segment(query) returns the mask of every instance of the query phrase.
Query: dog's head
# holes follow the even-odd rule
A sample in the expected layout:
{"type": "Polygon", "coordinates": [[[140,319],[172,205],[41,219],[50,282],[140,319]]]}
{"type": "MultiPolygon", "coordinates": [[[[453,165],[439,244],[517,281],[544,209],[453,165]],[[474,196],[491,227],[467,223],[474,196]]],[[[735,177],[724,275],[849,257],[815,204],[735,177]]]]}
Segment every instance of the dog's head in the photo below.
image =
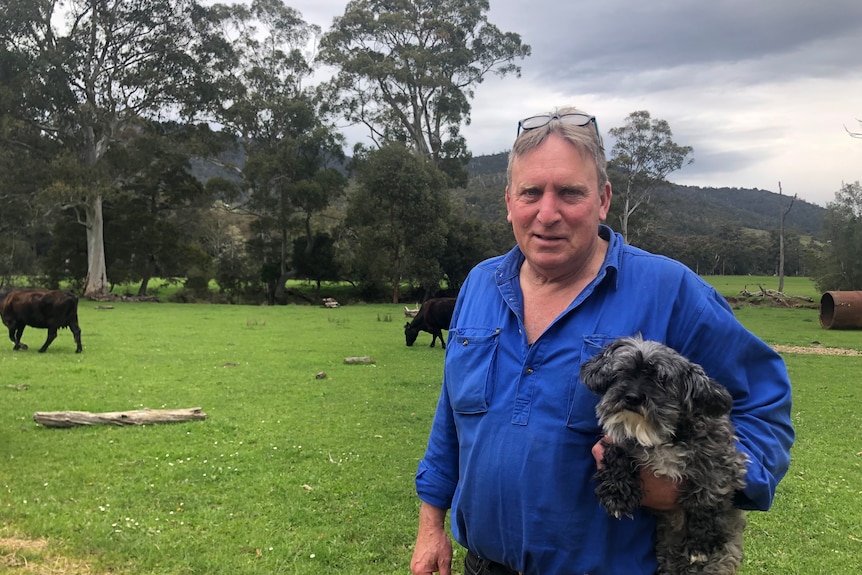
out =
{"type": "Polygon", "coordinates": [[[691,362],[672,349],[658,342],[636,338],[620,338],[605,347],[600,354],[586,362],[581,368],[580,377],[590,390],[602,396],[596,408],[597,415],[604,430],[615,442],[630,438],[647,447],[671,442],[683,427],[699,419],[725,416],[731,411],[732,397],[724,387],[707,376],[701,366],[691,362]]]}

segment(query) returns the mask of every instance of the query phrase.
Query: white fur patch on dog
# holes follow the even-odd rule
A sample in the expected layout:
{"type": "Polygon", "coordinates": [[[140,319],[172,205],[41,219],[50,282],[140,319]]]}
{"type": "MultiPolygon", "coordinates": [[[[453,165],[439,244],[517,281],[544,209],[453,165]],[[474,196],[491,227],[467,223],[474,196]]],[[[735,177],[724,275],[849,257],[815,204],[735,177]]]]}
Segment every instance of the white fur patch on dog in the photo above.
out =
{"type": "Polygon", "coordinates": [[[600,422],[615,442],[622,442],[626,439],[634,437],[641,446],[652,447],[662,444],[664,440],[647,421],[642,414],[626,410],[611,413],[607,418],[600,422]]]}

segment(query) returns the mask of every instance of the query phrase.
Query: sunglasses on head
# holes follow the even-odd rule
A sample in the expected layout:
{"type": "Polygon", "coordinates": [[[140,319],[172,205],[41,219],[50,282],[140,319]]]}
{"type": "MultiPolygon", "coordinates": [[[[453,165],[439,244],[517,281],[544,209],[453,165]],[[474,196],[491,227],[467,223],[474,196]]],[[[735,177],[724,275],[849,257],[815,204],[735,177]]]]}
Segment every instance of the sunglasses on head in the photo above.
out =
{"type": "Polygon", "coordinates": [[[594,116],[582,113],[566,113],[564,114],[544,114],[529,117],[519,121],[516,137],[520,135],[521,131],[527,131],[545,126],[553,120],[557,120],[564,123],[576,126],[585,126],[592,122],[595,128],[599,146],[603,148],[603,142],[599,132],[597,122],[594,116]]]}

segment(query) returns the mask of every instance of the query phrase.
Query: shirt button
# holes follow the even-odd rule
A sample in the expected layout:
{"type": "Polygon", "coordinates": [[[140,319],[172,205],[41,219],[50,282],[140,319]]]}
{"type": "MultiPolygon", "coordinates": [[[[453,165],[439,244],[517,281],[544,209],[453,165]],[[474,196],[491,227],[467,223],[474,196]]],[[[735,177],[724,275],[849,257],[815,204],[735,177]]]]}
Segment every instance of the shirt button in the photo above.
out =
{"type": "Polygon", "coordinates": [[[532,367],[528,367],[527,369],[526,367],[526,374],[529,375],[533,374],[534,370],[532,367]]]}

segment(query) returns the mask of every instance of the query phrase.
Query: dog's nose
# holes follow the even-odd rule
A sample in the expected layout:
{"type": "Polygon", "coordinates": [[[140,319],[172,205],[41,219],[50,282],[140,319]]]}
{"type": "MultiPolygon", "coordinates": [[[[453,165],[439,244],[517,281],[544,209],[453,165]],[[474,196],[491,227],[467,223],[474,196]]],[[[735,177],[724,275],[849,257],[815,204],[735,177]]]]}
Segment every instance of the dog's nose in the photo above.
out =
{"type": "Polygon", "coordinates": [[[636,407],[640,406],[643,402],[643,395],[633,392],[629,392],[624,395],[623,400],[626,406],[631,407],[636,407]]]}

